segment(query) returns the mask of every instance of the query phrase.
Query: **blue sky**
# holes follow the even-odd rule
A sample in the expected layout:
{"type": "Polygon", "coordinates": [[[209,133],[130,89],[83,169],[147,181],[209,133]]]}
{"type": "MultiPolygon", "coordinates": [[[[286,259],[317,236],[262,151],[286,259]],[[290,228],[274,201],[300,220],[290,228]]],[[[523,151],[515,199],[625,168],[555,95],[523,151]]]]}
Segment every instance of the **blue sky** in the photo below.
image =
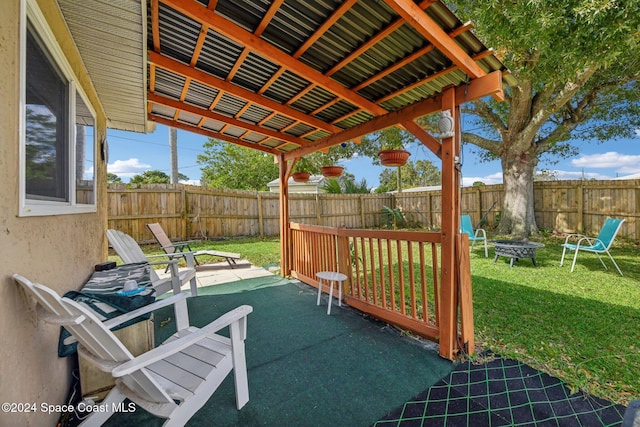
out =
{"type": "MultiPolygon", "coordinates": [[[[580,155],[569,159],[565,159],[554,165],[540,163],[539,168],[557,171],[558,179],[565,179],[611,179],[622,176],[640,173],[640,130],[633,139],[599,143],[580,143],[580,155]]],[[[128,182],[131,177],[147,170],[160,170],[170,175],[169,146],[169,127],[158,125],[153,133],[145,134],[108,130],[109,154],[108,171],[121,177],[124,182],[128,182]]],[[[201,174],[196,156],[204,151],[202,147],[207,138],[190,132],[178,130],[178,160],[179,172],[189,177],[192,183],[198,184],[201,174]]],[[[501,166],[498,161],[486,163],[480,162],[470,146],[465,146],[463,153],[463,164],[462,169],[463,185],[470,185],[477,180],[488,184],[497,184],[502,182],[501,166]]],[[[378,186],[379,175],[385,167],[372,166],[369,158],[344,159],[340,163],[349,172],[355,175],[358,181],[365,177],[370,187],[378,186]]],[[[436,157],[425,147],[409,147],[413,160],[425,159],[439,165],[436,157]]]]}

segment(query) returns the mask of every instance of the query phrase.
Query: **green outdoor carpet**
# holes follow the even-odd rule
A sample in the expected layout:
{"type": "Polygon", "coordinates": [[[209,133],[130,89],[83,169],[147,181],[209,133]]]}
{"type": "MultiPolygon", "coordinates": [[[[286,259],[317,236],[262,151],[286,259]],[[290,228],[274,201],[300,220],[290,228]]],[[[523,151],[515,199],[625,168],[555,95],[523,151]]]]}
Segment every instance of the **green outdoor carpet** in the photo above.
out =
{"type": "MultiPolygon", "coordinates": [[[[201,326],[241,304],[253,305],[254,311],[249,317],[246,347],[250,395],[250,402],[240,411],[236,410],[232,375],[228,377],[206,405],[186,425],[198,426],[369,426],[451,372],[455,365],[439,357],[435,348],[402,335],[394,329],[366,318],[352,310],[334,306],[330,317],[326,315],[326,296],[317,307],[315,289],[303,284],[288,283],[262,288],[257,280],[254,284],[257,289],[249,291],[245,284],[226,285],[227,291],[235,286],[245,291],[231,294],[206,295],[206,291],[197,297],[188,299],[192,324],[201,326]]],[[[160,426],[164,421],[139,409],[133,414],[114,414],[105,425],[110,426],[160,426]]],[[[163,309],[155,313],[156,339],[159,343],[173,332],[172,311],[163,309]]]]}

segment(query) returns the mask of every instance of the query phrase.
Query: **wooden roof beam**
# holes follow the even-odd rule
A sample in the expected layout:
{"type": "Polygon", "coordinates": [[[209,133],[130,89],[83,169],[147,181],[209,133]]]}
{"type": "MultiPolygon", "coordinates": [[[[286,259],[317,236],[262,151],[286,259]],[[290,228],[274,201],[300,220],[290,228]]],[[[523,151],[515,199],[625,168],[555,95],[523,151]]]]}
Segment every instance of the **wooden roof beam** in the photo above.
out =
{"type": "MultiPolygon", "coordinates": [[[[399,124],[414,129],[410,122],[418,117],[441,111],[442,99],[442,94],[438,94],[430,98],[415,103],[382,116],[376,117],[362,124],[346,129],[339,133],[322,138],[305,146],[285,154],[286,159],[303,156],[341,143],[350,140],[399,124]]],[[[502,72],[495,71],[485,76],[473,80],[467,85],[462,85],[455,88],[456,102],[462,103],[490,95],[503,94],[502,79],[502,72]]],[[[430,149],[437,148],[432,142],[425,143],[430,149]]]]}
{"type": "Polygon", "coordinates": [[[221,34],[250,49],[269,60],[290,70],[334,94],[353,104],[377,115],[384,115],[387,111],[353,91],[345,87],[276,47],[263,40],[223,17],[214,13],[198,3],[191,0],[161,0],[181,13],[198,22],[207,24],[221,34]]]}
{"type": "Polygon", "coordinates": [[[255,35],[258,36],[262,35],[262,34],[273,18],[284,1],[285,0],[276,0],[272,2],[272,3],[258,26],[254,32],[255,35]]]}
{"type": "Polygon", "coordinates": [[[252,143],[236,138],[217,132],[201,128],[181,122],[164,118],[153,114],[149,114],[149,120],[153,121],[160,124],[198,134],[212,138],[221,140],[232,143],[237,145],[275,155],[282,153],[278,150],[275,150],[269,147],[264,146],[257,143],[252,143]]]}
{"type": "Polygon", "coordinates": [[[297,59],[301,56],[321,37],[358,1],[356,0],[348,0],[342,2],[339,7],[337,7],[328,19],[319,26],[313,34],[308,37],[305,41],[292,56],[297,59]]]}
{"type": "MultiPolygon", "coordinates": [[[[362,82],[354,87],[353,90],[357,91],[365,87],[370,85],[379,80],[396,71],[409,63],[414,61],[432,51],[436,47],[432,44],[430,44],[405,57],[362,82]]],[[[450,37],[455,37],[460,34],[471,29],[472,25],[469,23],[457,28],[450,33],[449,34],[450,37]]]]}
{"type": "MultiPolygon", "coordinates": [[[[375,34],[368,40],[344,58],[325,73],[326,76],[331,76],[337,72],[353,60],[382,40],[404,25],[405,21],[399,18],[392,22],[383,29],[375,34]]],[[[419,3],[419,6],[422,10],[427,8],[438,0],[426,0],[419,3]]]]}
{"type": "MultiPolygon", "coordinates": [[[[428,76],[416,82],[406,86],[381,98],[375,101],[380,104],[402,94],[412,90],[418,87],[445,75],[454,71],[459,68],[457,65],[452,65],[450,67],[428,76]]],[[[494,51],[487,50],[473,57],[476,61],[491,55],[494,51]]],[[[504,99],[503,94],[502,97],[498,94],[494,94],[494,98],[499,101],[503,101],[504,99]]]]}
{"type": "Polygon", "coordinates": [[[383,0],[410,25],[416,29],[420,34],[428,40],[439,50],[464,71],[472,79],[484,76],[486,73],[445,31],[416,4],[410,0],[383,0]]]}
{"type": "Polygon", "coordinates": [[[249,130],[256,133],[295,144],[299,146],[303,146],[309,144],[309,142],[295,137],[291,135],[282,133],[268,128],[263,127],[230,117],[182,102],[153,93],[149,93],[147,101],[160,105],[175,109],[177,111],[184,111],[189,113],[216,121],[226,123],[233,126],[249,130]]]}
{"type": "Polygon", "coordinates": [[[333,133],[341,131],[342,129],[292,108],[256,94],[231,83],[215,77],[209,74],[191,67],[180,62],[163,56],[153,51],[148,51],[148,62],[185,77],[189,77],[194,80],[217,89],[234,95],[246,101],[252,102],[291,118],[305,123],[313,127],[319,128],[327,131],[333,133]]]}

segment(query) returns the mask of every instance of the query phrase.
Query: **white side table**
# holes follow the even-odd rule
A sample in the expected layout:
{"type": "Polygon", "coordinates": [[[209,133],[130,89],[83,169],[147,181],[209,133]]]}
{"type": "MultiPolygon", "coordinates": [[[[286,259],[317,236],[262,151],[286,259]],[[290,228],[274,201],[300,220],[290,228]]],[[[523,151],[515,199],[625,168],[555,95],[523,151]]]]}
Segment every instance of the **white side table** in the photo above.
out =
{"type": "Polygon", "coordinates": [[[338,283],[338,293],[339,291],[338,299],[338,303],[341,307],[342,291],[342,284],[347,278],[347,276],[341,273],[337,272],[322,271],[317,273],[316,276],[320,279],[319,281],[318,288],[317,305],[320,305],[320,299],[322,291],[323,280],[329,282],[330,289],[329,292],[329,298],[327,311],[327,315],[330,315],[331,308],[332,304],[333,288],[333,283],[336,282],[338,283]]]}

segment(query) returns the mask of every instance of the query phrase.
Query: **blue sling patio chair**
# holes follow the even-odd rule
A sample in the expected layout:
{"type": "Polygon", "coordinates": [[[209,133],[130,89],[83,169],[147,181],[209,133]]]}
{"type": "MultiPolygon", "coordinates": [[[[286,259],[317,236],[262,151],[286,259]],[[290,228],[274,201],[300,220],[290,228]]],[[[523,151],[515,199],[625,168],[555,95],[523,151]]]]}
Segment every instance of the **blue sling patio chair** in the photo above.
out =
{"type": "Polygon", "coordinates": [[[621,227],[624,219],[607,218],[602,227],[597,237],[595,238],[579,234],[572,234],[568,235],[563,246],[563,251],[560,266],[562,266],[565,256],[567,250],[575,252],[571,269],[573,273],[579,251],[594,252],[606,270],[608,270],[600,255],[602,253],[606,253],[609,257],[622,277],[623,274],[611,255],[609,251],[617,234],[621,227]],[[576,243],[569,243],[569,239],[578,239],[576,243]]]}
{"type": "Polygon", "coordinates": [[[484,229],[479,228],[474,231],[470,216],[468,215],[461,215],[460,228],[461,233],[465,233],[469,235],[469,240],[471,243],[471,251],[476,241],[480,241],[484,242],[485,257],[488,257],[488,250],[487,246],[486,233],[484,229]],[[478,237],[479,233],[481,233],[483,237],[478,237]]]}

